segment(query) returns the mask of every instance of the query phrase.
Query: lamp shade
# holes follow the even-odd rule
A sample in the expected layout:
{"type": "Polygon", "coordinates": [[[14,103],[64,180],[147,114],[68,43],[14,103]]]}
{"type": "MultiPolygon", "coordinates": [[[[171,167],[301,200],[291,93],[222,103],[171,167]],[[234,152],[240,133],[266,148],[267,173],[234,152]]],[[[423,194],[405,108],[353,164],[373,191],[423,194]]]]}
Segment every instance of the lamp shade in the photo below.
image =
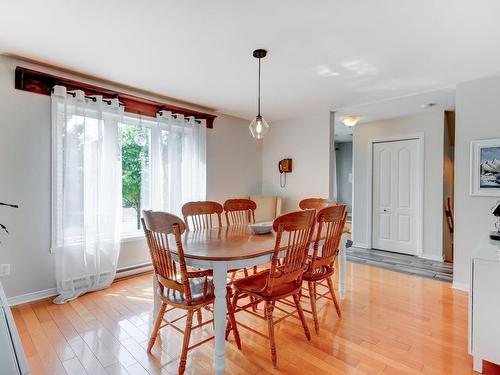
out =
{"type": "Polygon", "coordinates": [[[262,139],[268,131],[269,129],[269,125],[261,115],[257,115],[250,124],[249,127],[251,133],[254,138],[258,139],[262,139]]]}

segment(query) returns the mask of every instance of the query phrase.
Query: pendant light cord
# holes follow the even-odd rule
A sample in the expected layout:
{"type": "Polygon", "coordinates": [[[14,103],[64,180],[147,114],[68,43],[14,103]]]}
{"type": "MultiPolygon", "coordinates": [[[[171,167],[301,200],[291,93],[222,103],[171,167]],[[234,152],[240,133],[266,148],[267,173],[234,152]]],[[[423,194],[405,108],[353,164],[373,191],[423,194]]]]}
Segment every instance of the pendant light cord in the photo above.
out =
{"type": "Polygon", "coordinates": [[[260,111],[261,113],[261,59],[259,56],[258,62],[259,60],[258,69],[258,116],[262,115],[261,114],[260,111]]]}

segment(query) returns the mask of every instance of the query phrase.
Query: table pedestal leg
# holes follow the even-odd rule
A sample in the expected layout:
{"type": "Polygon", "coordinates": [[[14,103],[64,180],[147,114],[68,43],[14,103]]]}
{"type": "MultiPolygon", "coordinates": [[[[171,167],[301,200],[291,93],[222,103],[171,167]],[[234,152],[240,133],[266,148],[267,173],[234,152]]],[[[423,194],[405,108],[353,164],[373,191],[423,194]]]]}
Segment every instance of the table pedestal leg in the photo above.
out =
{"type": "Polygon", "coordinates": [[[339,252],[339,295],[340,299],[345,299],[346,279],[346,245],[347,237],[345,233],[343,233],[341,239],[340,247],[339,252]]]}
{"type": "Polygon", "coordinates": [[[215,295],[214,312],[215,334],[214,366],[215,374],[224,374],[225,366],[225,342],[226,320],[226,294],[227,272],[226,264],[221,263],[216,263],[214,267],[214,276],[215,295]]]}

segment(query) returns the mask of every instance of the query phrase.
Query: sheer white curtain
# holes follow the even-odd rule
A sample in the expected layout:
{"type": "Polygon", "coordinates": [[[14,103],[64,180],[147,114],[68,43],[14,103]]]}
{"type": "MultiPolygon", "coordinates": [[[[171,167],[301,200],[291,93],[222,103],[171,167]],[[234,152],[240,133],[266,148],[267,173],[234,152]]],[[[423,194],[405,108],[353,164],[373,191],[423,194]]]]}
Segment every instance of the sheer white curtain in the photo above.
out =
{"type": "Polygon", "coordinates": [[[181,216],[181,207],[187,201],[206,200],[206,128],[204,120],[197,120],[193,117],[185,117],[181,115],[174,115],[168,111],[162,111],[157,116],[157,126],[152,129],[153,150],[152,154],[157,156],[153,158],[153,208],[181,216]]]}
{"type": "Polygon", "coordinates": [[[115,277],[120,244],[121,204],[121,156],[118,124],[122,115],[122,111],[117,100],[103,101],[101,97],[86,98],[82,91],[66,92],[65,87],[55,86],[52,96],[52,146],[53,188],[52,247],[56,255],[56,277],[59,296],[53,302],[63,303],[73,299],[84,293],[109,286],[115,277]]]}

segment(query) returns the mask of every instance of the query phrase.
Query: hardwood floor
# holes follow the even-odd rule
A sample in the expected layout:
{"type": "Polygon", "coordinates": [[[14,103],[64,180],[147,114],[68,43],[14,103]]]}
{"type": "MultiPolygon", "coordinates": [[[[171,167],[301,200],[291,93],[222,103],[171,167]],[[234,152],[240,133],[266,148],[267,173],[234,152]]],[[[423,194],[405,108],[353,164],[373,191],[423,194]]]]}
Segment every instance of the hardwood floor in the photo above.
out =
{"type": "MultiPolygon", "coordinates": [[[[320,336],[313,335],[312,343],[307,343],[299,319],[287,319],[276,326],[278,370],[272,370],[267,340],[245,328],[240,328],[243,349],[239,353],[230,334],[230,341],[227,345],[227,374],[427,374],[473,374],[471,357],[467,353],[467,294],[451,289],[451,284],[349,262],[347,267],[348,287],[346,300],[342,301],[342,319],[338,319],[332,303],[318,302],[321,327],[320,336]]],[[[182,341],[181,335],[171,329],[163,329],[150,357],[146,352],[149,332],[152,327],[152,289],[151,274],[116,282],[108,289],[86,295],[65,305],[54,305],[49,300],[14,307],[13,311],[30,366],[33,374],[176,374],[182,341]]],[[[213,341],[189,352],[186,374],[212,374],[213,341]]],[[[241,312],[236,318],[259,332],[266,333],[266,322],[241,312]]],[[[485,363],[484,374],[500,374],[500,367],[485,363]]],[[[208,325],[205,332],[194,332],[193,341],[206,336],[212,328],[208,325]]],[[[310,329],[314,328],[311,316],[306,314],[310,329]]],[[[305,297],[302,306],[309,308],[305,297]]]]}

